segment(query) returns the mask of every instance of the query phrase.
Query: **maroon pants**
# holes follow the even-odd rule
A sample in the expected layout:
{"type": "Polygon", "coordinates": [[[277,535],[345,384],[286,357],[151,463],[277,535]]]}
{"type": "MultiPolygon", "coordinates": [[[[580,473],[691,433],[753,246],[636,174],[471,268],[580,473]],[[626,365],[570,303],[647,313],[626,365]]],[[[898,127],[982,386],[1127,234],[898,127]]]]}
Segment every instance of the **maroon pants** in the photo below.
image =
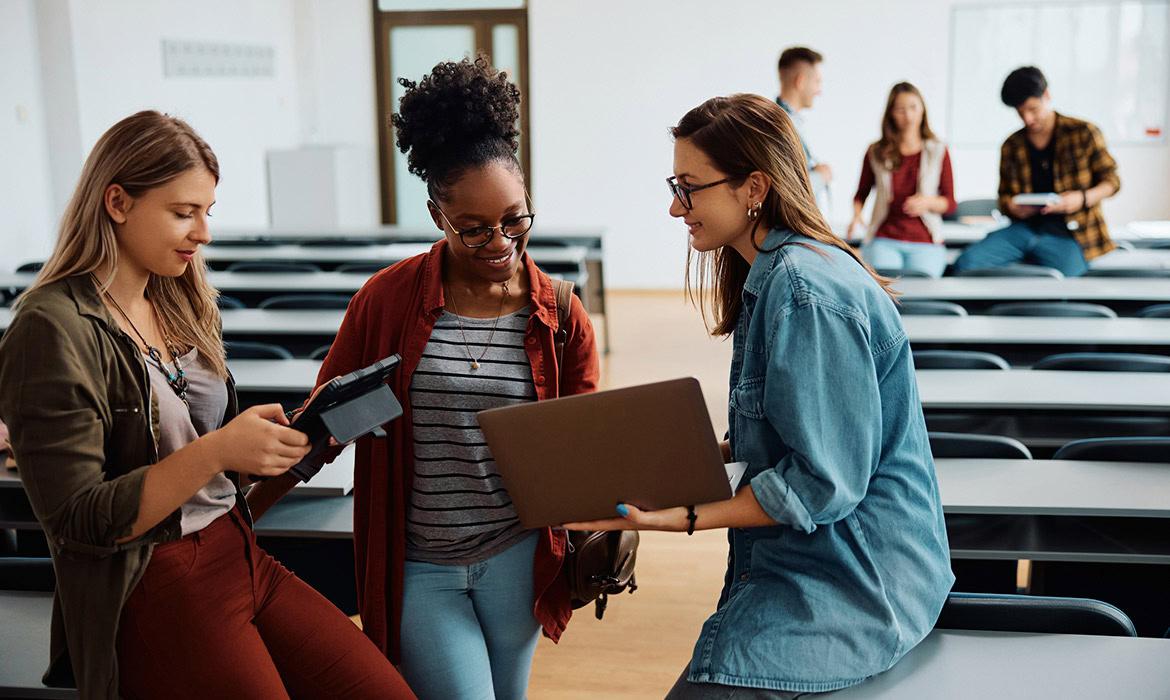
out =
{"type": "Polygon", "coordinates": [[[234,509],[201,531],[156,547],[143,577],[124,606],[117,642],[121,695],[131,700],[139,698],[415,698],[390,662],[341,611],[258,547],[254,535],[234,509]]]}

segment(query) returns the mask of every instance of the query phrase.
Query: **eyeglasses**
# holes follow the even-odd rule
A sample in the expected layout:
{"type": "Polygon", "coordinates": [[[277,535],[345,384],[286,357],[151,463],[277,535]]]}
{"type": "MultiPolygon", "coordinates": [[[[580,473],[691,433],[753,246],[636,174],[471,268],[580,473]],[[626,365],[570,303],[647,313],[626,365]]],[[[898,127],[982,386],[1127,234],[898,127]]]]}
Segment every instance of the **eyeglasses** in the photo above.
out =
{"type": "Polygon", "coordinates": [[[707,184],[694,186],[685,185],[678,182],[676,177],[672,176],[665,179],[673,196],[679,200],[680,204],[688,211],[693,208],[692,197],[693,193],[719,185],[731,182],[738,178],[729,177],[713,182],[707,184]]]}
{"type": "Polygon", "coordinates": [[[427,200],[438,211],[446,223],[459,237],[464,246],[471,248],[480,248],[489,244],[498,229],[501,236],[510,240],[522,237],[531,230],[534,220],[535,214],[531,213],[507,217],[497,226],[477,226],[461,230],[456,229],[444,212],[433,200],[427,200]]]}

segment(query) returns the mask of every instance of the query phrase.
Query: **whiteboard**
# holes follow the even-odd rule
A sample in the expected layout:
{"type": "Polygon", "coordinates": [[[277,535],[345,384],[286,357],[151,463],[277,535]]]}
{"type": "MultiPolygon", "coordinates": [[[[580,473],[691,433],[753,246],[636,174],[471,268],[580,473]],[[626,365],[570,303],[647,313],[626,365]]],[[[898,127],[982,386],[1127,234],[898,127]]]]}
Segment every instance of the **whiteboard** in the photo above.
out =
{"type": "Polygon", "coordinates": [[[1163,143],[1167,128],[1167,102],[1170,89],[1170,0],[1089,1],[1085,2],[1040,2],[1003,5],[959,5],[952,8],[950,72],[950,139],[957,146],[996,146],[1022,125],[1014,110],[1002,104],[1000,93],[1004,78],[1015,68],[1032,64],[1042,70],[1047,79],[1056,111],[1091,121],[1102,129],[1109,143],[1163,143]]]}

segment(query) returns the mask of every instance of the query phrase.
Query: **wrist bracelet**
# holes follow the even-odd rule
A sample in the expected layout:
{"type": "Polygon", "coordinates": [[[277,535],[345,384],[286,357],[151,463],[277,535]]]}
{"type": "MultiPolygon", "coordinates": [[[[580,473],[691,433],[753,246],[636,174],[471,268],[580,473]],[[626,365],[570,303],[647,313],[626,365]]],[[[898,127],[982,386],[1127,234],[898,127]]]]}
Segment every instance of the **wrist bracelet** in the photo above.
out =
{"type": "Polygon", "coordinates": [[[697,517],[694,505],[687,505],[687,514],[688,526],[686,531],[688,536],[693,535],[697,517]]]}

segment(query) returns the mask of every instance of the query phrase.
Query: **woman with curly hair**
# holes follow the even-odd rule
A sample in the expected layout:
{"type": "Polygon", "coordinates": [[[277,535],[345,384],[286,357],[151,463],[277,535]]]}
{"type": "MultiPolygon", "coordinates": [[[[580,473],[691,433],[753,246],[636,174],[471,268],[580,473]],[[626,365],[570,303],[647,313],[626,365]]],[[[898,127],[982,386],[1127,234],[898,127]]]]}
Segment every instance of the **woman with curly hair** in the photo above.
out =
{"type": "MultiPolygon", "coordinates": [[[[477,422],[476,413],[483,409],[595,390],[599,370],[593,328],[580,302],[570,294],[566,328],[559,328],[556,284],[537,268],[525,250],[534,217],[517,157],[519,91],[483,57],[439,64],[421,82],[399,81],[407,90],[393,119],[399,149],[409,155],[409,170],[427,182],[427,209],[443,237],[429,251],[375,274],[355,296],[318,377],[318,385],[397,351],[403,360],[391,386],[404,403],[404,418],[391,424],[389,440],[359,439],[355,466],[355,542],[361,615],[366,633],[396,662],[419,698],[525,698],[532,655],[541,632],[557,641],[571,614],[568,584],[559,574],[566,550],[565,532],[522,528],[477,422]],[[555,349],[563,341],[562,367],[555,349]]],[[[257,506],[290,486],[287,479],[269,481],[255,496],[257,506]]]]}

